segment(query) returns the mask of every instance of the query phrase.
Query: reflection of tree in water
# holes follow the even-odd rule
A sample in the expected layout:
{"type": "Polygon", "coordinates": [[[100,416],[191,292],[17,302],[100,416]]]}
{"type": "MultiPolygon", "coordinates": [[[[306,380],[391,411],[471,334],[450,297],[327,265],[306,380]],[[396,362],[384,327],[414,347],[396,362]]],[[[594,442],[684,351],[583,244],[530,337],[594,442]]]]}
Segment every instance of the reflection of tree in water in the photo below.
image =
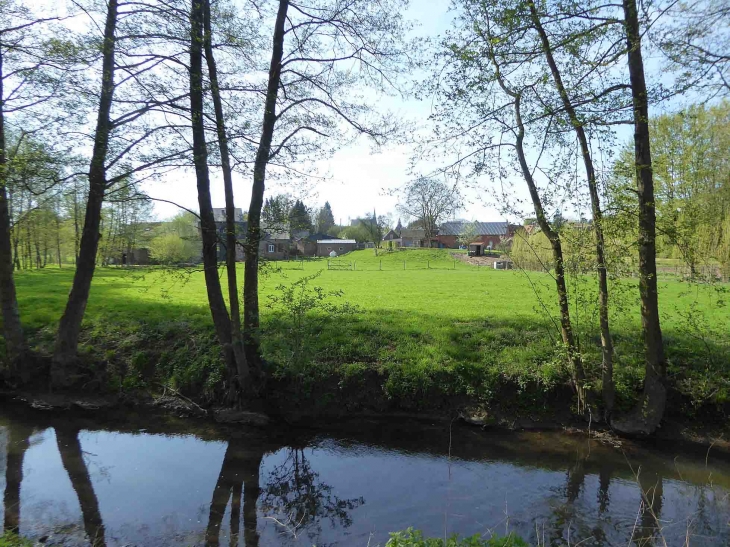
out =
{"type": "Polygon", "coordinates": [[[3,501],[5,510],[3,527],[5,531],[18,532],[20,521],[20,489],[23,478],[23,463],[26,452],[30,446],[30,437],[32,433],[32,428],[20,425],[10,426],[7,446],[6,469],[6,483],[3,501]]]}
{"type": "Polygon", "coordinates": [[[91,544],[95,547],[105,547],[105,529],[101,515],[98,502],[83,455],[78,435],[78,429],[73,429],[57,426],[55,429],[58,447],[63,465],[69,477],[73,488],[77,495],[81,509],[85,532],[91,544]]]}
{"type": "Polygon", "coordinates": [[[321,531],[321,521],[327,519],[334,526],[349,527],[353,522],[348,512],[364,503],[364,498],[342,500],[332,493],[332,487],[322,482],[305,457],[304,450],[289,448],[284,462],[269,471],[261,489],[259,474],[265,449],[253,443],[247,443],[239,439],[231,439],[227,448],[211,502],[206,537],[206,545],[211,547],[220,545],[220,530],[227,507],[231,505],[229,545],[238,545],[241,525],[240,516],[243,512],[244,543],[246,547],[258,547],[259,539],[257,528],[257,504],[260,495],[259,509],[268,518],[274,519],[282,528],[282,533],[293,538],[305,531],[310,538],[315,538],[321,531]]]}
{"type": "Polygon", "coordinates": [[[353,524],[349,512],[364,503],[364,498],[342,499],[335,495],[331,486],[321,481],[318,473],[313,470],[302,449],[290,448],[285,461],[271,470],[265,481],[261,497],[261,509],[266,516],[274,519],[294,536],[305,531],[310,539],[316,538],[321,532],[321,522],[328,519],[332,527],[340,526],[345,528],[353,524]]]}

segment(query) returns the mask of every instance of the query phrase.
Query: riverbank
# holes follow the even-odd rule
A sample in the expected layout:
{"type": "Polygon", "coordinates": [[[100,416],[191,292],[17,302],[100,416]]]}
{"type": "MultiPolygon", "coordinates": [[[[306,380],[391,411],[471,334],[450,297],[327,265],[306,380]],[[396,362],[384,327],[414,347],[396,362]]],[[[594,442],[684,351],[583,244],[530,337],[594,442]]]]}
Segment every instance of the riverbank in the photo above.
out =
{"type": "MultiPolygon", "coordinates": [[[[471,407],[490,425],[555,422],[561,426],[584,421],[578,415],[554,322],[552,281],[548,275],[478,268],[454,260],[446,250],[412,250],[374,255],[373,251],[357,251],[339,260],[352,269],[328,269],[328,260],[269,264],[261,274],[261,343],[269,380],[266,389],[267,413],[296,421],[353,415],[438,415],[450,419],[471,407]],[[324,296],[308,309],[287,305],[284,295],[293,288],[296,294],[314,295],[318,286],[324,296]]],[[[71,387],[74,393],[133,398],[175,393],[208,410],[223,401],[225,373],[207,307],[202,272],[182,270],[100,268],[94,280],[79,347],[79,362],[71,387]]],[[[669,372],[668,421],[705,427],[725,423],[730,413],[730,309],[721,303],[723,286],[693,286],[677,281],[663,281],[659,287],[669,372]]],[[[21,314],[35,358],[24,369],[29,384],[8,383],[5,387],[40,393],[46,390],[56,323],[65,302],[73,271],[52,269],[17,274],[21,314]]],[[[636,295],[635,280],[614,280],[615,316],[611,319],[616,348],[615,371],[618,413],[632,408],[641,392],[644,365],[638,305],[626,295],[636,295]]],[[[571,294],[583,295],[574,321],[588,380],[587,391],[596,404],[600,399],[600,349],[590,284],[585,278],[572,279],[571,294]]],[[[590,421],[594,427],[601,413],[595,406],[590,421]]]]}

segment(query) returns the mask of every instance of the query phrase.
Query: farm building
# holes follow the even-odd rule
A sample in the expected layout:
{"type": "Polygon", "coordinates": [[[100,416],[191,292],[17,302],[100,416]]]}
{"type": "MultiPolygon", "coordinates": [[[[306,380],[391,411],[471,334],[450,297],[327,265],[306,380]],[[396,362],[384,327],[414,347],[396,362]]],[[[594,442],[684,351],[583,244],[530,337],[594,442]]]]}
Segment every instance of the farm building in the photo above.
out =
{"type": "Polygon", "coordinates": [[[329,256],[332,251],[339,255],[349,252],[357,248],[357,242],[353,239],[322,239],[317,241],[317,256],[329,256]]]}
{"type": "Polygon", "coordinates": [[[504,245],[509,245],[511,239],[519,226],[510,224],[506,222],[479,222],[451,221],[443,223],[440,227],[437,238],[440,247],[451,248],[458,248],[460,235],[468,233],[471,239],[469,247],[474,246],[474,252],[479,247],[480,254],[487,250],[498,249],[504,245]]]}
{"type": "Polygon", "coordinates": [[[307,233],[304,235],[298,233],[299,237],[294,237],[294,245],[296,250],[296,254],[300,256],[318,256],[317,249],[317,242],[320,240],[339,240],[339,238],[333,237],[325,233],[315,233],[311,234],[307,233]]]}

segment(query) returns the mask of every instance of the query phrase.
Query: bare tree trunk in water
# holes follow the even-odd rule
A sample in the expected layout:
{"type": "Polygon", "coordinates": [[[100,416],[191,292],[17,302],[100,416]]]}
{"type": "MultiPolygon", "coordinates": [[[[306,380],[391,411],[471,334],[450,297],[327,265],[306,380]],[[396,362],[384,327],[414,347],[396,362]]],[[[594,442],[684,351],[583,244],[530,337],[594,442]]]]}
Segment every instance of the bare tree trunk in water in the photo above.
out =
{"type": "Polygon", "coordinates": [[[76,361],[77,355],[78,340],[96,264],[96,258],[100,235],[101,209],[107,185],[106,176],[106,162],[111,124],[110,115],[114,91],[114,81],[117,10],[118,0],[109,0],[108,4],[102,51],[103,57],[103,80],[100,98],[94,145],[89,174],[89,191],[83,228],[73,283],[65,309],[59,323],[51,371],[51,382],[53,386],[64,386],[70,383],[68,366],[76,361]]]}
{"type": "Polygon", "coordinates": [[[579,142],[584,164],[591,202],[595,240],[598,277],[599,301],[599,320],[601,336],[602,354],[602,396],[606,414],[609,417],[613,409],[615,398],[615,391],[613,379],[613,343],[609,325],[607,269],[605,255],[605,242],[602,223],[603,219],[594,166],[584,127],[580,120],[565,88],[560,71],[554,59],[550,42],[548,36],[543,27],[534,2],[530,1],[529,6],[534,24],[540,36],[545,56],[565,110],[570,120],[579,142]]]}
{"type": "Polygon", "coordinates": [[[205,138],[202,64],[203,52],[204,5],[202,1],[192,0],[191,21],[190,70],[190,95],[194,161],[196,176],[203,248],[203,264],[208,300],[214,325],[228,370],[238,370],[232,344],[230,320],[223,296],[218,271],[217,248],[218,239],[211,198],[209,173],[207,161],[207,147],[205,138]]]}
{"type": "Polygon", "coordinates": [[[63,465],[67,473],[80,504],[85,531],[90,543],[94,547],[105,547],[105,529],[101,515],[97,498],[88,471],[78,437],[78,431],[70,431],[63,428],[55,428],[57,443],[63,465]]]}
{"type": "Polygon", "coordinates": [[[2,313],[4,337],[7,357],[13,373],[19,367],[19,363],[26,351],[26,345],[21,323],[13,272],[13,256],[11,238],[11,221],[7,190],[7,163],[4,113],[3,60],[2,49],[0,45],[0,306],[2,313]]]}
{"type": "Polygon", "coordinates": [[[641,303],[642,326],[645,346],[645,376],[643,393],[640,401],[630,415],[612,422],[612,426],[622,433],[647,435],[653,433],[660,424],[665,410],[667,393],[666,382],[667,374],[658,307],[658,296],[656,264],[656,216],[648,115],[648,101],[641,47],[641,36],[636,0],[623,0],[625,28],[628,50],[628,63],[634,110],[635,167],[639,208],[639,284],[641,303]]]}
{"type": "Polygon", "coordinates": [[[259,318],[258,284],[259,244],[261,237],[261,216],[265,187],[266,170],[270,154],[276,120],[276,104],[280,82],[287,11],[289,6],[289,0],[279,0],[279,5],[273,38],[273,44],[261,137],[254,166],[252,193],[248,217],[248,230],[245,248],[244,297],[244,340],[247,356],[252,373],[259,374],[263,379],[263,373],[258,340],[259,318]]]}
{"type": "Polygon", "coordinates": [[[20,491],[23,478],[23,464],[25,454],[30,445],[29,440],[33,429],[22,426],[10,426],[6,464],[6,474],[5,479],[6,483],[3,501],[5,511],[4,516],[4,530],[15,533],[19,532],[20,520],[20,491]]]}
{"type": "Polygon", "coordinates": [[[229,388],[228,399],[230,404],[238,401],[242,391],[250,395],[256,395],[258,385],[251,385],[250,371],[243,346],[236,268],[236,253],[237,239],[232,174],[224,115],[216,66],[212,44],[212,35],[210,5],[210,0],[204,0],[205,55],[207,62],[215,113],[217,133],[223,174],[226,205],[226,263],[229,299],[232,348],[236,367],[229,369],[229,388]]]}

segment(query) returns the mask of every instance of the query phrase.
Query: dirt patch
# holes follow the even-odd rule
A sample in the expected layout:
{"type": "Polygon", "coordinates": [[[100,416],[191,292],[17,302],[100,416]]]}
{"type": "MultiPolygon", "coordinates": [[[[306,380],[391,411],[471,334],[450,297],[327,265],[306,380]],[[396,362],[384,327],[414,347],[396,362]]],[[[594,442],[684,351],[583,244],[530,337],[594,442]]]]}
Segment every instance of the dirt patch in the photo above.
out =
{"type": "Polygon", "coordinates": [[[486,257],[488,256],[470,257],[463,253],[451,253],[452,257],[460,261],[471,265],[478,266],[487,266],[493,268],[496,261],[503,260],[506,258],[504,257],[486,257]]]}

